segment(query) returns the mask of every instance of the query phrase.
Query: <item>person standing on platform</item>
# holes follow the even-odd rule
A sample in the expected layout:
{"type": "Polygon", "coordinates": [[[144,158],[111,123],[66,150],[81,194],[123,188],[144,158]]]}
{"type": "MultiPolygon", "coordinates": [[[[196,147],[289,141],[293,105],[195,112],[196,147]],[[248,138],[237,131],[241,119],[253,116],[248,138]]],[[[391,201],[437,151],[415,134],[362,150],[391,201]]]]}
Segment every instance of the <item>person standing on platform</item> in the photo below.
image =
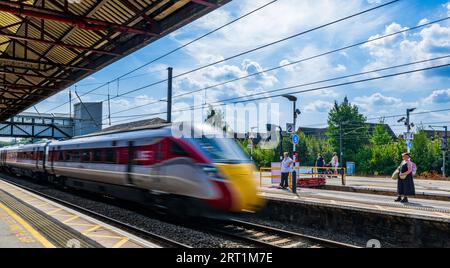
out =
{"type": "Polygon", "coordinates": [[[414,169],[414,165],[411,160],[409,152],[402,155],[403,160],[399,168],[399,175],[397,188],[398,192],[398,198],[394,202],[409,203],[408,197],[415,195],[415,188],[413,176],[414,169]]]}
{"type": "Polygon", "coordinates": [[[324,172],[325,161],[322,155],[319,153],[317,158],[316,161],[316,165],[317,173],[319,174],[323,174],[324,172]]]}
{"type": "Polygon", "coordinates": [[[334,151],[332,159],[330,163],[334,170],[334,173],[337,177],[338,173],[339,163],[339,158],[337,153],[335,152],[334,151]]]}
{"type": "Polygon", "coordinates": [[[280,187],[283,189],[287,189],[288,187],[289,172],[290,173],[292,171],[291,168],[293,164],[293,160],[289,157],[289,153],[285,152],[284,155],[284,157],[281,163],[281,180],[280,187]]]}

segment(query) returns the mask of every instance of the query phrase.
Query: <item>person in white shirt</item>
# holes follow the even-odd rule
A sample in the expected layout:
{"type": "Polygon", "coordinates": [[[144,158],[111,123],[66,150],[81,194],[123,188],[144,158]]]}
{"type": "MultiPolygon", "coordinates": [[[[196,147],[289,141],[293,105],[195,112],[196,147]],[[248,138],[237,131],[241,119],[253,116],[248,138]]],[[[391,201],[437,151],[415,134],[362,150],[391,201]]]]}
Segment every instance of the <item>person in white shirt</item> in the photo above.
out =
{"type": "Polygon", "coordinates": [[[334,172],[337,176],[338,172],[339,164],[339,158],[336,152],[334,154],[333,152],[333,156],[332,159],[330,163],[333,168],[334,168],[334,172]]]}
{"type": "Polygon", "coordinates": [[[289,156],[289,153],[285,152],[284,155],[284,157],[281,163],[281,181],[280,186],[283,190],[284,189],[288,188],[288,183],[289,173],[293,170],[291,170],[293,162],[293,158],[292,160],[289,156]]]}

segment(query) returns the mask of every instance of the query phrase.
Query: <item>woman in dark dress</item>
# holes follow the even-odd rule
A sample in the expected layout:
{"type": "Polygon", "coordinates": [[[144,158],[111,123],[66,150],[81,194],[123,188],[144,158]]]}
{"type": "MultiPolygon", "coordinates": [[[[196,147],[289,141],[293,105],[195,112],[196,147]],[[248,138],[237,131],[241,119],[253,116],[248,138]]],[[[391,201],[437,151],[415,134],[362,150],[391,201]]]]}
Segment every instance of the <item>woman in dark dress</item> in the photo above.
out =
{"type": "Polygon", "coordinates": [[[400,172],[398,182],[398,198],[394,201],[404,203],[408,203],[408,197],[410,196],[414,196],[415,194],[415,187],[413,177],[413,165],[410,159],[410,153],[406,153],[402,155],[403,161],[400,167],[400,172]]]}

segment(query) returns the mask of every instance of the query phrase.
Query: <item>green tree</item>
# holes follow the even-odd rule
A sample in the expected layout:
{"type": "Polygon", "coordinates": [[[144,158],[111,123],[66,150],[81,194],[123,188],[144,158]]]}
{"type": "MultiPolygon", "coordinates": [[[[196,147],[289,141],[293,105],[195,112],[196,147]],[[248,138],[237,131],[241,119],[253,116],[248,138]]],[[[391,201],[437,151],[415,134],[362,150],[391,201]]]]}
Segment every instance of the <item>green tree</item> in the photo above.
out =
{"type": "Polygon", "coordinates": [[[373,133],[370,139],[371,144],[375,146],[380,146],[389,144],[393,142],[393,140],[386,129],[387,128],[383,125],[380,124],[375,126],[373,133]]]}
{"type": "Polygon", "coordinates": [[[412,160],[416,163],[418,168],[418,172],[421,173],[427,171],[432,171],[439,172],[440,170],[442,158],[440,155],[439,140],[435,139],[434,141],[428,138],[427,133],[422,129],[414,136],[413,147],[411,152],[412,154],[412,160]]]}
{"type": "Polygon", "coordinates": [[[322,139],[312,136],[308,137],[306,137],[306,141],[307,153],[308,160],[306,161],[305,165],[312,166],[314,166],[318,154],[321,153],[327,163],[331,160],[333,152],[333,149],[328,140],[322,139]]]}
{"type": "Polygon", "coordinates": [[[358,107],[349,102],[346,96],[342,104],[338,104],[337,101],[329,113],[328,122],[328,129],[327,136],[329,137],[331,146],[336,152],[340,152],[340,138],[342,133],[342,145],[344,158],[341,163],[345,166],[345,161],[350,160],[356,161],[358,163],[356,155],[368,142],[368,129],[365,123],[366,119],[359,111],[358,107]]]}

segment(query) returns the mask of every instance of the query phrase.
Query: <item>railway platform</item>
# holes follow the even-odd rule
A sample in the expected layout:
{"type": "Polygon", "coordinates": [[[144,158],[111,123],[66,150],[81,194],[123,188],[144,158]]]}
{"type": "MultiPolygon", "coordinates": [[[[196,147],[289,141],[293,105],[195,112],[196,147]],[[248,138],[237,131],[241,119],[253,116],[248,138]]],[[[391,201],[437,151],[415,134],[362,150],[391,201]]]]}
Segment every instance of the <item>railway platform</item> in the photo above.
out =
{"type": "Polygon", "coordinates": [[[0,179],[0,248],[156,248],[160,246],[142,239],[108,224],[56,203],[18,187],[0,179]]]}
{"type": "MultiPolygon", "coordinates": [[[[354,192],[361,193],[367,193],[385,195],[395,196],[397,191],[397,182],[389,178],[375,177],[370,177],[348,176],[346,179],[346,184],[344,187],[339,179],[329,179],[325,188],[330,190],[354,192]]],[[[446,201],[450,201],[450,181],[436,180],[423,180],[415,179],[416,197],[420,199],[428,199],[446,201]]]]}
{"type": "Polygon", "coordinates": [[[393,196],[349,192],[314,189],[300,189],[296,195],[287,190],[278,189],[275,185],[271,187],[263,187],[261,194],[266,198],[289,202],[297,202],[308,203],[316,205],[322,205],[340,207],[355,210],[368,211],[378,213],[383,213],[407,217],[415,217],[427,219],[438,220],[450,223],[450,202],[435,200],[430,200],[414,198],[410,198],[409,203],[405,204],[395,203],[393,196]]]}
{"type": "Polygon", "coordinates": [[[395,247],[426,247],[437,248],[450,246],[450,202],[437,200],[410,198],[410,203],[406,204],[394,203],[394,196],[314,189],[297,189],[298,193],[294,194],[286,190],[281,190],[275,186],[261,188],[261,194],[267,201],[267,205],[264,210],[259,213],[258,217],[291,225],[311,227],[326,230],[331,233],[343,233],[354,236],[366,241],[375,241],[395,247]]]}

